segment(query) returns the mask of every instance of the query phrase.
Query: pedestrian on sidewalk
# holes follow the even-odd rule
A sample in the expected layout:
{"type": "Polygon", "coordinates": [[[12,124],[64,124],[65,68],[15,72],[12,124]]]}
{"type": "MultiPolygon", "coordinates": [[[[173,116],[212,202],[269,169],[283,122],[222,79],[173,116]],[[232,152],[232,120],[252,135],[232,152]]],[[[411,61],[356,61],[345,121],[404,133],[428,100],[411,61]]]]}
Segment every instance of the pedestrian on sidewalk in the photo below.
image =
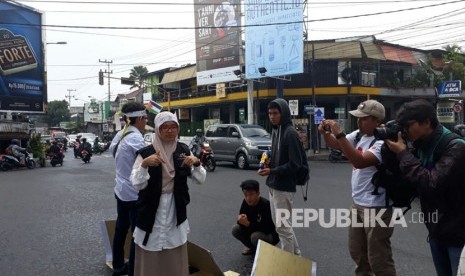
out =
{"type": "Polygon", "coordinates": [[[272,127],[272,145],[269,166],[259,170],[258,174],[262,176],[267,176],[266,184],[269,188],[269,196],[271,207],[272,218],[281,243],[281,249],[300,256],[301,252],[294,232],[292,227],[291,216],[286,219],[280,219],[280,223],[277,224],[276,214],[279,209],[279,214],[287,213],[292,215],[292,206],[297,184],[296,176],[303,167],[307,167],[306,173],[308,170],[308,166],[305,154],[297,132],[292,124],[290,110],[288,104],[284,99],[278,98],[268,104],[268,114],[272,127]]]}
{"type": "Polygon", "coordinates": [[[382,162],[381,151],[382,141],[376,141],[373,135],[375,128],[380,126],[385,116],[385,107],[376,100],[367,100],[358,105],[357,109],[350,111],[350,114],[357,118],[358,129],[347,135],[343,132],[338,124],[332,120],[323,120],[318,128],[319,132],[324,138],[327,145],[332,148],[341,150],[353,166],[351,183],[353,203],[351,210],[352,218],[356,217],[358,224],[362,223],[363,227],[355,225],[352,220],[349,230],[349,252],[356,265],[355,275],[359,276],[372,275],[396,275],[390,239],[394,229],[390,225],[392,214],[392,208],[386,208],[385,189],[378,188],[378,195],[373,195],[374,187],[370,181],[377,170],[376,166],[382,162]],[[368,221],[364,214],[371,214],[370,210],[375,210],[376,214],[382,213],[381,218],[385,225],[380,225],[379,223],[366,225],[363,221],[368,221]]]}

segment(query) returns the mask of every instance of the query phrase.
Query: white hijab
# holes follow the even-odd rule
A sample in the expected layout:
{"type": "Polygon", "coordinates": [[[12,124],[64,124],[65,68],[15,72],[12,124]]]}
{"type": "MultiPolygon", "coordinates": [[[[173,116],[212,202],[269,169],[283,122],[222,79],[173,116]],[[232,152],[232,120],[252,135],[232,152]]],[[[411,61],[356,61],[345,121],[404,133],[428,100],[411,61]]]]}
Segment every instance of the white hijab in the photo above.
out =
{"type": "Polygon", "coordinates": [[[177,117],[172,112],[165,111],[156,115],[154,122],[155,124],[155,133],[153,141],[153,145],[156,151],[159,155],[161,159],[166,163],[161,163],[162,169],[162,173],[163,177],[162,184],[162,192],[167,193],[172,192],[174,183],[175,169],[173,158],[173,153],[175,152],[177,145],[177,140],[166,142],[162,141],[160,137],[160,126],[167,122],[175,122],[178,126],[179,130],[179,125],[177,117]]]}

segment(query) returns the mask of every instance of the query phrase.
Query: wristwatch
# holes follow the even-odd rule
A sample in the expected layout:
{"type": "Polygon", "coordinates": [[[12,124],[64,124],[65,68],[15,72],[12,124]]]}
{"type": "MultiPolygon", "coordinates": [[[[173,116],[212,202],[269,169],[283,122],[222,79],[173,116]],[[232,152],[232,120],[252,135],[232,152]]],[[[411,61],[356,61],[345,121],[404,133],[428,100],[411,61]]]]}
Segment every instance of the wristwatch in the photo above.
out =
{"type": "Polygon", "coordinates": [[[346,134],[343,132],[342,132],[338,134],[334,137],[339,140],[340,139],[346,137],[346,134]]]}

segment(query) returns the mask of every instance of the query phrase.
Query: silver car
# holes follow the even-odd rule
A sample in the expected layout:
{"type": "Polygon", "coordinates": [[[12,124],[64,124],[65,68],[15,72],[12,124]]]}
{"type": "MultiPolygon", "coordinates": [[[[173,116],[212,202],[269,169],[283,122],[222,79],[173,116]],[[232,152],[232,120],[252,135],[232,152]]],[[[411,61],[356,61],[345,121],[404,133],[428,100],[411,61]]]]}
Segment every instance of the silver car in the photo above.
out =
{"type": "Polygon", "coordinates": [[[238,124],[220,124],[216,125],[211,125],[208,127],[205,135],[209,142],[215,154],[215,159],[218,161],[231,161],[241,169],[245,169],[251,164],[258,164],[264,151],[271,149],[271,141],[270,134],[262,127],[258,125],[238,124]]]}

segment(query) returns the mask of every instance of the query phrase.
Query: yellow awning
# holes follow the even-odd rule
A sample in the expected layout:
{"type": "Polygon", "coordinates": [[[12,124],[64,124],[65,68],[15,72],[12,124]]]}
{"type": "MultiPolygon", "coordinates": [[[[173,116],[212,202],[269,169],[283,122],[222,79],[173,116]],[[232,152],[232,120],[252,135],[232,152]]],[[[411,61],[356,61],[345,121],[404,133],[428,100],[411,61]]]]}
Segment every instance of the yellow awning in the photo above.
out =
{"type": "Polygon", "coordinates": [[[176,82],[183,80],[194,78],[196,78],[196,67],[197,66],[194,65],[186,67],[177,70],[165,73],[162,80],[159,84],[161,85],[176,82]]]}

